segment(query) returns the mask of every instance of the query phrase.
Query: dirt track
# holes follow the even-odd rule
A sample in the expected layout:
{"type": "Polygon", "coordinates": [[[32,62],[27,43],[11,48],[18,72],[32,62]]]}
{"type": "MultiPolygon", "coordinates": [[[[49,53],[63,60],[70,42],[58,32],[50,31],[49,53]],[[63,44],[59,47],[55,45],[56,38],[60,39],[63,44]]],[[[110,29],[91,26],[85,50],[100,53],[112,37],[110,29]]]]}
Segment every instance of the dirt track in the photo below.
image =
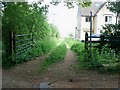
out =
{"type": "Polygon", "coordinates": [[[89,70],[81,70],[75,71],[73,67],[77,65],[77,59],[76,55],[72,51],[68,49],[66,56],[65,56],[64,60],[49,67],[49,69],[44,73],[40,73],[39,69],[40,63],[42,63],[43,60],[45,60],[46,56],[43,56],[34,60],[21,64],[17,65],[13,68],[8,70],[3,69],[2,74],[3,72],[2,82],[3,88],[38,88],[40,87],[40,83],[44,82],[49,84],[50,87],[55,88],[118,88],[118,75],[113,75],[101,74],[95,71],[89,70]]]}

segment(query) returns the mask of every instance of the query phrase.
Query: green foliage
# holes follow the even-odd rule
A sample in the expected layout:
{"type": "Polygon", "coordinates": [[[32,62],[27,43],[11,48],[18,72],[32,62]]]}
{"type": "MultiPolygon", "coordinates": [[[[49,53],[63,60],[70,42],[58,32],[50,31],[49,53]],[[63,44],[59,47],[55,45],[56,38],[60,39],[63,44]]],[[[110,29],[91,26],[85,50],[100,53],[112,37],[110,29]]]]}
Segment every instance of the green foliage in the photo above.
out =
{"type": "Polygon", "coordinates": [[[109,39],[108,37],[109,43],[108,44],[110,45],[107,45],[116,50],[117,53],[120,49],[119,45],[120,43],[120,23],[119,23],[114,25],[112,24],[108,24],[104,26],[103,25],[103,30],[105,30],[103,34],[105,34],[109,35],[109,39]]]}
{"type": "Polygon", "coordinates": [[[80,43],[74,43],[71,48],[71,49],[77,53],[78,54],[80,54],[84,49],[84,44],[79,42],[80,43]]]}
{"type": "MultiPolygon", "coordinates": [[[[79,5],[83,7],[87,7],[91,5],[92,1],[91,0],[87,1],[83,1],[79,0],[76,1],[72,0],[67,0],[63,3],[65,4],[63,5],[68,7],[68,9],[74,8],[75,3],[76,4],[79,5]]],[[[57,5],[62,2],[58,0],[53,1],[55,0],[53,0],[51,3],[51,4],[56,5],[57,5]]]]}
{"type": "Polygon", "coordinates": [[[115,34],[120,32],[120,23],[116,24],[115,25],[113,24],[105,24],[105,26],[102,26],[103,30],[104,30],[103,34],[109,34],[114,33],[115,34]]]}
{"type": "Polygon", "coordinates": [[[109,34],[109,32],[112,33],[112,34],[109,39],[110,43],[108,44],[112,47],[111,48],[115,49],[117,53],[118,53],[118,52],[120,49],[119,45],[120,43],[120,21],[118,21],[117,20],[119,20],[120,8],[119,9],[120,5],[120,1],[115,1],[117,2],[108,2],[108,4],[107,8],[111,11],[117,14],[117,16],[116,24],[114,25],[108,25],[110,24],[106,25],[104,25],[106,26],[102,28],[106,31],[103,33],[109,34]],[[117,42],[114,41],[119,41],[117,42]]]}
{"type": "Polygon", "coordinates": [[[120,5],[120,1],[115,1],[117,2],[109,2],[107,8],[111,11],[115,13],[118,12],[116,13],[120,13],[120,7],[119,9],[120,5]]]}
{"type": "Polygon", "coordinates": [[[68,44],[70,47],[70,49],[72,45],[76,43],[77,43],[81,42],[79,40],[75,40],[72,38],[65,38],[65,40],[68,44]]]}
{"type": "Polygon", "coordinates": [[[91,6],[92,3],[91,0],[89,1],[84,1],[81,3],[78,4],[81,5],[83,7],[87,7],[91,6]]]}
{"type": "Polygon", "coordinates": [[[49,26],[50,32],[50,36],[58,38],[60,37],[60,34],[57,27],[54,25],[50,24],[49,26]]]}
{"type": "Polygon", "coordinates": [[[120,64],[119,59],[120,61],[120,55],[119,57],[120,53],[119,51],[117,54],[114,52],[116,51],[110,48],[103,47],[101,51],[102,51],[99,55],[99,57],[98,55],[99,60],[104,67],[105,68],[102,68],[98,69],[102,72],[103,72],[117,73],[118,72],[119,74],[120,70],[120,64]]]}
{"type": "Polygon", "coordinates": [[[80,45],[78,44],[74,44],[76,45],[73,45],[71,49],[77,53],[78,55],[78,61],[80,66],[78,67],[88,69],[94,69],[101,72],[115,73],[119,73],[120,69],[120,61],[119,63],[120,55],[119,57],[120,52],[119,54],[116,54],[114,50],[106,47],[103,47],[100,53],[97,49],[93,49],[90,51],[91,50],[86,50],[82,49],[80,45]]]}
{"type": "Polygon", "coordinates": [[[49,65],[53,64],[62,60],[63,60],[67,50],[66,46],[64,42],[63,42],[56,48],[54,49],[56,50],[53,50],[46,60],[40,65],[40,70],[43,71],[47,69],[49,65]]]}
{"type": "MultiPolygon", "coordinates": [[[[4,5],[2,20],[2,30],[3,28],[2,35],[2,43],[3,48],[2,48],[4,53],[3,54],[3,61],[2,63],[3,67],[6,67],[14,65],[14,64],[23,62],[31,59],[32,58],[48,52],[52,49],[55,48],[56,44],[56,39],[60,38],[59,37],[59,33],[56,27],[48,23],[46,17],[45,13],[47,12],[46,6],[42,6],[41,3],[35,3],[29,4],[26,2],[5,2],[4,5]],[[34,37],[33,38],[35,43],[32,49],[30,49],[24,53],[17,57],[14,55],[11,56],[10,45],[9,33],[10,31],[14,32],[16,34],[33,34],[34,37]]],[[[25,38],[18,38],[18,40],[22,40],[25,38]]],[[[25,43],[26,43],[26,41],[22,42],[25,43]]]]}

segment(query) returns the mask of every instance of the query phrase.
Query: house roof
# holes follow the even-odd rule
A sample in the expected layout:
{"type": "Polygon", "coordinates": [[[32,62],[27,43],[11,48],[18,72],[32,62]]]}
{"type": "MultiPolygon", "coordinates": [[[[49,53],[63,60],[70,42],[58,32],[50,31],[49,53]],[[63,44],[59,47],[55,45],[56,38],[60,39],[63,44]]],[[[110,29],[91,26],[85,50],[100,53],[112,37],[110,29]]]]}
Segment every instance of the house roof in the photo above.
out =
{"type": "Polygon", "coordinates": [[[93,2],[91,6],[89,7],[87,7],[81,8],[81,16],[90,16],[90,11],[92,11],[92,16],[95,16],[101,9],[106,3],[107,2],[93,2]]]}

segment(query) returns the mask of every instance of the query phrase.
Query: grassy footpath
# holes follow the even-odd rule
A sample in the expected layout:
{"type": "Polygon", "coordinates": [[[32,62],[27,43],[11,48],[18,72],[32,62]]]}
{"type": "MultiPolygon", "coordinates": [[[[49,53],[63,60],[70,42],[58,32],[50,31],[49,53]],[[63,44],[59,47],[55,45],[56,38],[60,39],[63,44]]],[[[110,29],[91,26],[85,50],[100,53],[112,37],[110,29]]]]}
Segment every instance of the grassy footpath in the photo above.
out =
{"type": "Polygon", "coordinates": [[[56,49],[52,51],[48,58],[40,65],[40,70],[43,71],[47,69],[49,65],[53,64],[60,61],[64,59],[65,53],[66,55],[67,50],[65,42],[62,42],[56,49]]]}
{"type": "Polygon", "coordinates": [[[69,48],[71,48],[73,44],[77,43],[81,43],[80,42],[79,40],[75,40],[72,38],[65,38],[66,43],[71,47],[69,48]]]}

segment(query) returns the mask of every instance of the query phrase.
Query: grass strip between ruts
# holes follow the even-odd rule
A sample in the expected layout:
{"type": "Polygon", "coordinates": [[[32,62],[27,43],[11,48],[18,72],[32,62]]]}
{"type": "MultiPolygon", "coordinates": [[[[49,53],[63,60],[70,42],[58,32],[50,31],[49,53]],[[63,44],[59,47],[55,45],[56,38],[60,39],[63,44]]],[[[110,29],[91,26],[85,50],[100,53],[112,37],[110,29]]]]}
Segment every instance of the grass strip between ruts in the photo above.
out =
{"type": "Polygon", "coordinates": [[[67,50],[65,42],[63,42],[54,50],[53,50],[46,60],[41,64],[40,65],[40,71],[44,71],[47,70],[48,66],[50,66],[50,65],[60,61],[63,60],[67,50]]]}

